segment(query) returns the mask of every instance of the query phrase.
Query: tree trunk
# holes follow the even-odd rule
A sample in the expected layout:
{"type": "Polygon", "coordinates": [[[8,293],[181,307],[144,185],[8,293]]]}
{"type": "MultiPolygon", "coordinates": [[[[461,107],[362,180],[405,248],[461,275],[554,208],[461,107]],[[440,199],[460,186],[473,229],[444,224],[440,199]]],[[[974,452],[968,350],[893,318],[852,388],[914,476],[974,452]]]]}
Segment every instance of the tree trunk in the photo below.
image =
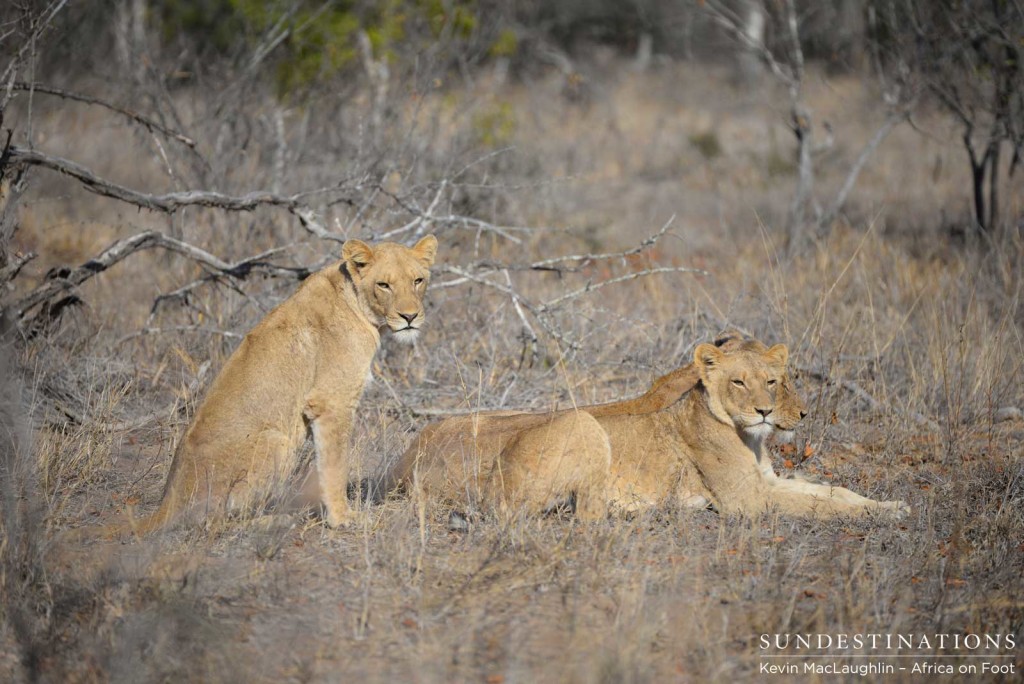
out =
{"type": "Polygon", "coordinates": [[[792,112],[793,119],[792,126],[798,145],[797,153],[798,171],[797,184],[790,210],[790,222],[787,249],[788,254],[792,256],[802,249],[806,240],[806,209],[812,195],[814,180],[812,153],[812,124],[810,112],[800,104],[794,104],[792,112]]]}
{"type": "Polygon", "coordinates": [[[999,215],[998,189],[999,177],[999,170],[1001,147],[1001,142],[997,139],[990,143],[989,153],[985,154],[989,161],[988,175],[989,187],[987,230],[994,232],[997,228],[999,215]]]}
{"type": "Polygon", "coordinates": [[[988,156],[988,152],[979,162],[971,138],[971,132],[969,128],[964,134],[963,139],[968,154],[971,167],[976,229],[980,232],[987,231],[985,199],[985,178],[988,156]]]}
{"type": "Polygon", "coordinates": [[[764,44],[764,37],[766,22],[765,10],[761,0],[743,0],[741,11],[744,16],[743,31],[746,45],[739,48],[737,56],[738,79],[741,84],[748,86],[757,85],[764,71],[761,61],[760,52],[751,46],[764,44]]]}

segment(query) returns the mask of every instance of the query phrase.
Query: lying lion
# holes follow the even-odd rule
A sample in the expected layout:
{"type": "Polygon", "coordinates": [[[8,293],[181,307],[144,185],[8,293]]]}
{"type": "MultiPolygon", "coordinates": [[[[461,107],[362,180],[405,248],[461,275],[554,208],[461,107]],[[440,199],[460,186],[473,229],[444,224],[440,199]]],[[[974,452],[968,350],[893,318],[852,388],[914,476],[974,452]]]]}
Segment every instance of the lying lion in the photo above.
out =
{"type": "Polygon", "coordinates": [[[297,449],[310,431],[314,439],[321,500],[330,526],[343,525],[353,517],[346,496],[349,444],[355,412],[380,341],[379,329],[389,328],[402,342],[414,340],[424,319],[423,299],[437,247],[437,239],[428,235],[411,248],[387,242],[371,246],[355,239],[344,243],[341,260],[308,277],[294,294],[270,312],[243,340],[217,376],[176,450],[158,511],[128,527],[141,535],[190,513],[194,516],[218,516],[256,506],[297,469],[297,449]]]}
{"type": "MultiPolygon", "coordinates": [[[[876,502],[839,487],[777,478],[762,453],[764,440],[775,428],[792,429],[805,410],[788,383],[785,370],[788,354],[783,344],[767,349],[757,341],[737,341],[730,353],[707,343],[696,348],[692,370],[687,367],[660,379],[644,397],[615,405],[602,405],[585,409],[599,425],[610,445],[610,468],[606,479],[600,464],[604,462],[604,447],[596,434],[585,435],[587,421],[576,419],[574,432],[554,431],[554,418],[536,414],[467,416],[448,419],[426,429],[389,472],[385,482],[394,487],[413,485],[417,491],[458,498],[466,486],[465,472],[472,471],[474,455],[484,460],[487,472],[526,471],[533,475],[532,490],[543,491],[549,500],[576,494],[566,483],[608,481],[607,498],[610,507],[622,511],[642,510],[673,500],[688,506],[713,504],[721,511],[754,515],[773,507],[785,513],[823,517],[858,515],[874,511],[900,516],[908,510],[903,502],[876,502]],[[582,463],[560,458],[554,465],[546,463],[543,456],[520,447],[529,432],[531,445],[544,444],[556,455],[587,453],[582,463]],[[695,369],[700,383],[680,396],[664,387],[685,385],[680,378],[695,369]],[[499,449],[490,449],[494,434],[505,435],[499,449]],[[545,472],[567,472],[572,476],[553,478],[541,473],[541,463],[545,472]]],[[[514,488],[484,487],[479,493],[493,496],[497,488],[501,501],[516,500],[518,493],[514,488]]]]}
{"type": "MultiPolygon", "coordinates": [[[[383,492],[412,485],[420,497],[434,492],[449,500],[506,511],[516,504],[528,513],[537,513],[574,498],[576,511],[582,519],[603,518],[607,512],[607,485],[610,475],[611,450],[605,450],[606,434],[589,426],[610,416],[652,413],[670,406],[700,381],[696,366],[691,363],[657,379],[645,394],[632,399],[552,412],[487,411],[446,419],[426,427],[384,477],[383,492]],[[530,478],[530,491],[520,491],[523,473],[538,473],[543,469],[548,476],[530,478]],[[554,440],[550,436],[571,425],[570,439],[554,440]],[[503,472],[502,466],[514,462],[515,466],[513,477],[503,472]]],[[[778,406],[771,416],[777,432],[791,435],[807,409],[785,375],[778,406]]],[[[740,349],[767,351],[763,344],[734,330],[718,335],[715,345],[728,352],[740,349]]],[[[758,443],[756,452],[766,477],[775,477],[769,458],[761,456],[764,446],[758,443]]],[[[707,505],[707,499],[695,496],[691,505],[707,505]]]]}
{"type": "Polygon", "coordinates": [[[572,410],[545,414],[490,415],[480,414],[453,417],[424,428],[386,477],[385,491],[399,487],[411,489],[420,497],[433,495],[477,509],[538,514],[575,496],[575,512],[583,520],[604,519],[607,515],[611,453],[607,435],[595,418],[586,412],[572,410]]]}

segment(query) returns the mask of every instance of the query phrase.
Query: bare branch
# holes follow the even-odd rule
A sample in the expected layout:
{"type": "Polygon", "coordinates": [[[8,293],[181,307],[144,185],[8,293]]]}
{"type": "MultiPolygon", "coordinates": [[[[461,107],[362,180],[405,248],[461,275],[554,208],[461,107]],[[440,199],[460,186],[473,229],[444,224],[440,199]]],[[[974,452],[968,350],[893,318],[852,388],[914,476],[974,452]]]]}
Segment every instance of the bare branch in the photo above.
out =
{"type": "MultiPolygon", "coordinates": [[[[525,363],[527,348],[529,348],[530,355],[529,366],[534,364],[538,356],[538,337],[534,329],[527,318],[519,301],[518,295],[511,298],[517,314],[524,327],[524,331],[528,338],[529,344],[524,346],[520,361],[520,367],[525,363]]],[[[504,273],[507,284],[511,289],[512,283],[509,273],[506,269],[504,273]]]]}
{"type": "Polygon", "coordinates": [[[337,188],[327,188],[285,196],[262,191],[251,192],[241,196],[233,196],[211,191],[190,191],[169,193],[161,195],[143,193],[109,181],[98,176],[90,170],[74,162],[35,151],[11,146],[10,157],[13,163],[43,167],[71,177],[79,181],[89,191],[99,195],[112,198],[141,208],[167,213],[174,213],[186,207],[198,206],[216,208],[231,211],[251,211],[261,206],[282,207],[297,217],[304,229],[321,239],[343,242],[344,238],[329,231],[316,220],[314,212],[300,202],[302,198],[315,194],[332,191],[337,188]]]}
{"type": "Polygon", "coordinates": [[[658,267],[638,271],[594,283],[589,283],[585,286],[541,305],[538,310],[543,313],[554,309],[573,299],[591,293],[608,286],[651,275],[663,273],[694,273],[704,275],[709,275],[705,270],[687,267],[658,267]]]}
{"type": "Polygon", "coordinates": [[[0,271],[0,287],[16,278],[23,267],[32,260],[38,257],[36,253],[31,251],[25,254],[17,255],[4,267],[0,271]]]}
{"type": "Polygon", "coordinates": [[[16,55],[11,60],[0,76],[0,87],[2,87],[2,94],[0,94],[0,112],[4,111],[12,98],[13,86],[18,72],[27,54],[36,46],[38,38],[49,28],[50,23],[54,18],[67,5],[67,0],[54,0],[43,12],[42,16],[34,24],[34,29],[31,36],[24,40],[16,55]]]}
{"type": "Polygon", "coordinates": [[[709,0],[704,4],[705,9],[714,21],[722,27],[736,40],[747,49],[759,55],[779,81],[791,90],[796,86],[797,76],[792,68],[784,65],[777,60],[772,52],[764,42],[756,40],[745,31],[741,19],[722,3],[709,0]]]}
{"type": "Polygon", "coordinates": [[[638,254],[657,243],[665,234],[676,218],[674,213],[656,234],[652,235],[643,241],[636,247],[625,251],[613,253],[575,255],[556,257],[531,263],[529,268],[533,270],[546,270],[557,264],[569,261],[588,261],[609,260],[629,257],[638,254]]]}
{"type": "MultiPolygon", "coordinates": [[[[834,385],[845,389],[867,404],[873,410],[883,414],[887,411],[894,410],[892,405],[884,405],[873,397],[865,390],[855,383],[849,380],[832,378],[825,370],[798,366],[797,371],[815,378],[829,385],[834,385]]],[[[917,412],[908,410],[905,414],[918,423],[937,430],[938,426],[933,420],[917,412]]]]}
{"type": "Polygon", "coordinates": [[[133,120],[152,132],[157,132],[167,137],[183,144],[194,150],[197,144],[194,140],[134,111],[113,104],[101,99],[49,86],[39,83],[30,83],[18,81],[12,84],[11,89],[17,91],[31,91],[55,96],[60,98],[102,107],[133,120]]]}
{"type": "Polygon", "coordinates": [[[256,270],[275,275],[302,279],[310,274],[307,269],[299,267],[284,267],[266,263],[264,259],[280,252],[285,248],[277,248],[235,263],[226,262],[204,250],[156,231],[146,231],[125,239],[119,240],[92,259],[73,269],[61,269],[42,285],[9,307],[17,319],[23,318],[26,312],[38,305],[81,284],[138,251],[159,247],[177,253],[225,275],[243,279],[256,270]]]}
{"type": "MultiPolygon", "coordinates": [[[[521,244],[521,240],[510,233],[515,231],[528,232],[533,229],[522,227],[498,226],[476,218],[452,214],[441,216],[432,215],[432,211],[440,196],[440,189],[427,211],[422,211],[382,186],[378,186],[378,190],[397,204],[403,209],[417,218],[411,222],[397,229],[383,233],[370,236],[374,240],[391,238],[425,224],[434,225],[440,224],[444,225],[469,227],[486,232],[492,232],[516,244],[521,244]]],[[[442,191],[448,182],[442,181],[442,191]]]]}
{"type": "Polygon", "coordinates": [[[891,131],[896,124],[906,119],[906,112],[894,112],[889,115],[862,150],[860,154],[851,167],[843,184],[832,203],[819,220],[819,230],[826,229],[842,209],[859,176],[861,171],[869,158],[891,131]]]}
{"type": "Polygon", "coordinates": [[[217,335],[231,339],[240,339],[244,337],[244,334],[231,331],[195,325],[178,325],[180,326],[157,327],[145,327],[123,336],[116,341],[113,346],[118,347],[130,340],[149,335],[157,335],[169,332],[194,332],[212,335],[217,335]]]}
{"type": "Polygon", "coordinates": [[[549,324],[538,307],[515,291],[512,287],[499,284],[455,266],[442,267],[441,271],[461,276],[457,283],[450,282],[439,284],[440,288],[470,281],[494,289],[516,301],[534,316],[543,330],[552,337],[571,349],[579,349],[578,343],[571,341],[549,324]]]}

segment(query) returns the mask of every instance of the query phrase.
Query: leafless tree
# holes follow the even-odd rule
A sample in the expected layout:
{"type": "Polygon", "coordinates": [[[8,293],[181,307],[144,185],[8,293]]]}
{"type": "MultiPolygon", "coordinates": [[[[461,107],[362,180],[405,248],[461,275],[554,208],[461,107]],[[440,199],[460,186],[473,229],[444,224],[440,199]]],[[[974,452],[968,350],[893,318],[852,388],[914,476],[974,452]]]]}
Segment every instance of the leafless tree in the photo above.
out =
{"type": "Polygon", "coordinates": [[[762,0],[746,0],[738,7],[721,0],[709,0],[703,5],[709,16],[735,40],[746,60],[755,55],[766,65],[769,72],[787,91],[790,108],[790,123],[797,145],[797,183],[791,202],[786,252],[793,254],[803,248],[811,235],[823,235],[843,208],[865,164],[894,126],[906,118],[913,93],[897,83],[891,83],[882,98],[888,111],[885,119],[851,165],[840,189],[830,201],[823,205],[815,194],[814,153],[817,147],[813,112],[805,100],[804,89],[806,64],[800,29],[801,20],[795,0],[764,4],[762,0]],[[774,42],[768,41],[762,22],[769,17],[777,35],[774,42]]]}
{"type": "Polygon", "coordinates": [[[963,142],[971,170],[975,226],[984,233],[998,228],[1000,216],[999,187],[1002,172],[1004,147],[1010,147],[1011,157],[1006,174],[1012,177],[1020,162],[1024,145],[1024,39],[1024,5],[1016,1],[969,2],[902,0],[872,0],[869,13],[872,38],[878,62],[885,65],[905,83],[918,84],[932,94],[960,123],[963,142]]]}

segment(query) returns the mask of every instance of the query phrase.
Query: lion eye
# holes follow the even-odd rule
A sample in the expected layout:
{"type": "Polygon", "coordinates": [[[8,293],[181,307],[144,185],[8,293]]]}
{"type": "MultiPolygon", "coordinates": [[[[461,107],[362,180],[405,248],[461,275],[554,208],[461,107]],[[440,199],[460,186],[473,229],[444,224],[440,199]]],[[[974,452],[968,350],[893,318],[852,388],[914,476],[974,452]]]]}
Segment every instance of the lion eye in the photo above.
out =
{"type": "Polygon", "coordinates": [[[417,286],[423,283],[424,279],[422,278],[416,278],[414,281],[414,285],[418,285],[417,286]]]}
{"type": "Polygon", "coordinates": [[[775,386],[777,383],[777,381],[773,379],[769,379],[766,384],[770,387],[775,386]]]}
{"type": "Polygon", "coordinates": [[[376,285],[379,288],[383,290],[390,290],[390,286],[388,283],[384,282],[377,282],[376,285]]]}
{"type": "Polygon", "coordinates": [[[738,387],[745,387],[745,382],[741,379],[732,379],[732,384],[738,387]]]}

